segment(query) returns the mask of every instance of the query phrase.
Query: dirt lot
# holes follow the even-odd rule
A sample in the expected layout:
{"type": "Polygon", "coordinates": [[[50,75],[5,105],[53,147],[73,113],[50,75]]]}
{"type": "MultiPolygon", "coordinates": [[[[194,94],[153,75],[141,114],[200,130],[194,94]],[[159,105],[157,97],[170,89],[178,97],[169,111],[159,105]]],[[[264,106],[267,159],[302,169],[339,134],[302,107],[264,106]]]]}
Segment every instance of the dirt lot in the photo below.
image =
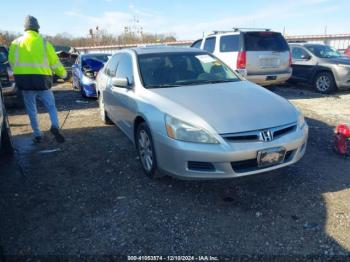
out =
{"type": "MultiPolygon", "coordinates": [[[[38,255],[65,254],[117,254],[140,255],[247,255],[255,254],[276,255],[347,255],[350,260],[350,159],[337,156],[332,151],[332,127],[340,122],[350,122],[350,92],[342,92],[332,96],[319,95],[302,87],[273,87],[274,91],[289,99],[304,112],[310,127],[310,135],[307,153],[303,159],[295,165],[281,170],[252,177],[220,181],[180,181],[168,177],[155,181],[148,179],[142,172],[133,146],[117,127],[104,125],[100,122],[96,100],[82,98],[66,84],[55,87],[59,115],[67,141],[64,145],[56,144],[47,132],[43,145],[32,146],[29,120],[22,110],[10,110],[10,121],[17,151],[15,160],[2,160],[0,167],[1,214],[0,219],[0,244],[5,255],[34,254],[38,255]]],[[[49,127],[47,114],[40,113],[41,128],[46,131],[49,127]]]]}

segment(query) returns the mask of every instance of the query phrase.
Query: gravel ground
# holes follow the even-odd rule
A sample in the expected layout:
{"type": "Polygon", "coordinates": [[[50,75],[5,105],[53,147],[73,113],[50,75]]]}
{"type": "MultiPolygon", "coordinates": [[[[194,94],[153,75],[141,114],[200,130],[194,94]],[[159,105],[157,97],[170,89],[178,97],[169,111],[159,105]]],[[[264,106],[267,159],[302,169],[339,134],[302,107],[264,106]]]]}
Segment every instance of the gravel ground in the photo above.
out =
{"type": "MultiPolygon", "coordinates": [[[[246,178],[215,181],[182,181],[167,177],[154,181],[150,180],[143,174],[135,151],[131,143],[116,127],[103,125],[100,120],[96,101],[82,98],[67,85],[61,84],[55,87],[56,98],[66,143],[61,145],[55,143],[49,133],[45,133],[45,141],[39,146],[32,146],[29,121],[23,110],[10,111],[10,122],[17,150],[15,159],[3,159],[0,163],[0,202],[1,206],[0,227],[0,245],[5,255],[109,255],[113,254],[128,255],[321,255],[325,256],[342,255],[350,260],[350,159],[337,156],[332,152],[332,137],[334,125],[350,121],[350,92],[344,92],[331,96],[319,95],[302,87],[275,87],[271,89],[287,98],[304,112],[310,127],[310,135],[307,153],[303,159],[293,166],[276,171],[246,178]]],[[[40,116],[42,130],[49,130],[48,116],[42,110],[40,116]]]]}

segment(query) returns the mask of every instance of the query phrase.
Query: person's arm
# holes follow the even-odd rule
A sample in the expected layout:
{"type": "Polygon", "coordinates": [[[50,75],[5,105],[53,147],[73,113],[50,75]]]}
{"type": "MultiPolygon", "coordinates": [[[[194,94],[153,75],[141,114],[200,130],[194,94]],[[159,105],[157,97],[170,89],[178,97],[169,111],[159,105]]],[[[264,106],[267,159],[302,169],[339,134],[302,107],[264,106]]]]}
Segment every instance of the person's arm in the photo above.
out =
{"type": "Polygon", "coordinates": [[[64,79],[67,77],[67,73],[64,67],[60,61],[56,53],[54,47],[50,44],[52,43],[47,42],[46,45],[48,61],[51,68],[54,73],[58,76],[64,79]]]}
{"type": "Polygon", "coordinates": [[[12,42],[10,46],[9,51],[8,60],[10,64],[12,69],[14,69],[15,63],[15,59],[14,54],[16,47],[16,43],[14,42],[12,42]]]}

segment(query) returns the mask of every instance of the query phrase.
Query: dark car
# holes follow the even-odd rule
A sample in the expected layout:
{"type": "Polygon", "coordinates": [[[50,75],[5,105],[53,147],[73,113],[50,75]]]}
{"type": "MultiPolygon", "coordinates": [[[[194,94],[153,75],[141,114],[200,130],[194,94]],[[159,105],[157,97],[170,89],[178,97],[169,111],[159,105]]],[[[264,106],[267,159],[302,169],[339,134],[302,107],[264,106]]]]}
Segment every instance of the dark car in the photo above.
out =
{"type": "Polygon", "coordinates": [[[73,79],[72,83],[73,89],[80,90],[82,97],[97,97],[96,90],[96,81],[95,81],[97,74],[99,71],[109,59],[110,55],[99,53],[94,54],[84,54],[79,56],[76,61],[72,68],[73,79]]]}
{"type": "Polygon", "coordinates": [[[11,135],[8,121],[5,106],[3,97],[2,93],[1,82],[0,84],[0,155],[9,154],[13,152],[12,142],[11,139],[11,135]]]}
{"type": "Polygon", "coordinates": [[[290,48],[292,53],[292,65],[293,71],[290,81],[295,83],[297,82],[309,84],[313,85],[316,91],[321,93],[328,94],[338,89],[345,89],[350,88],[350,59],[339,52],[335,49],[329,46],[320,44],[300,43],[290,44],[290,48]]]}
{"type": "Polygon", "coordinates": [[[22,106],[23,104],[22,95],[15,85],[14,76],[9,63],[8,60],[8,51],[4,46],[0,46],[0,82],[2,86],[2,91],[3,95],[5,98],[5,102],[10,105],[17,106],[22,106]]]}
{"type": "MultiPolygon", "coordinates": [[[[65,69],[67,73],[67,79],[70,80],[71,80],[72,76],[72,67],[76,60],[78,56],[77,54],[63,51],[58,51],[56,53],[65,69]]],[[[53,77],[53,82],[55,83],[56,81],[61,78],[54,74],[53,77]]]]}

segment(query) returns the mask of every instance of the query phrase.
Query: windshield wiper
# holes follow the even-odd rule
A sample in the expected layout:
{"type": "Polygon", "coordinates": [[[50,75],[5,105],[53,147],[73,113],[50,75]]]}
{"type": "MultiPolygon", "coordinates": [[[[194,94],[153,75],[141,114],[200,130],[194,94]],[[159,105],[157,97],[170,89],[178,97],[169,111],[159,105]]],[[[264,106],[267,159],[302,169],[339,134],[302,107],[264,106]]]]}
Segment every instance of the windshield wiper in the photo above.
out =
{"type": "Polygon", "coordinates": [[[198,80],[183,82],[181,82],[181,85],[201,85],[206,84],[217,83],[234,82],[239,81],[239,79],[227,79],[225,80],[198,80]]]}
{"type": "Polygon", "coordinates": [[[163,88],[178,87],[182,85],[177,84],[161,84],[159,85],[145,85],[145,88],[163,88]]]}

